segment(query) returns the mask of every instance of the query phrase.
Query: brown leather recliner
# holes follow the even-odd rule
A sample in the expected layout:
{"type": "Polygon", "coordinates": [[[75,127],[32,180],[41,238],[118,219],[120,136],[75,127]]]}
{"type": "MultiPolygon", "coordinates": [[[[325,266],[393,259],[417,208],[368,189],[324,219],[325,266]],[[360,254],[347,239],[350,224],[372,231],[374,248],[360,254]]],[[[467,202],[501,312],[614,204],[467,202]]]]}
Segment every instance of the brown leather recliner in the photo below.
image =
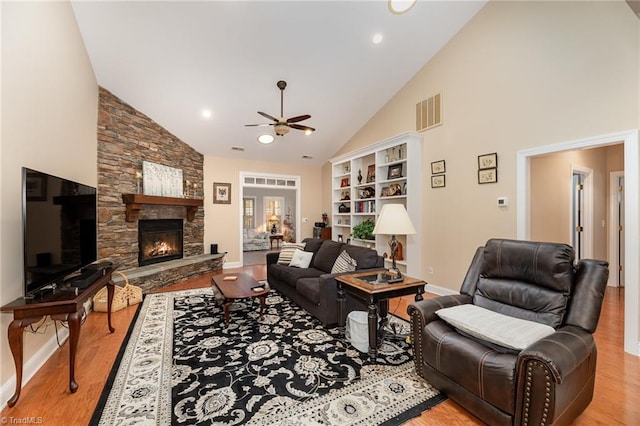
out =
{"type": "Polygon", "coordinates": [[[593,337],[599,318],[608,275],[608,263],[596,260],[582,260],[575,264],[573,247],[563,244],[493,239],[477,250],[458,295],[444,296],[412,303],[409,307],[416,371],[425,379],[484,422],[493,425],[532,424],[569,424],[584,411],[592,399],[595,379],[596,347],[593,337]],[[487,343],[477,337],[461,332],[438,317],[436,310],[462,304],[473,304],[495,312],[552,326],[555,331],[518,352],[487,343]]]}

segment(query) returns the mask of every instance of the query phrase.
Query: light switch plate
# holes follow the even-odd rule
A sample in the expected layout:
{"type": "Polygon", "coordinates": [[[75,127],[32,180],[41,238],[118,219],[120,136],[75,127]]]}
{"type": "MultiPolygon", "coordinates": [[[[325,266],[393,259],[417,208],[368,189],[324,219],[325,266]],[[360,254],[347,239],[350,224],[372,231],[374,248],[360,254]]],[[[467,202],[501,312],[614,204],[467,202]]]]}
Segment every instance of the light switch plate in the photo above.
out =
{"type": "Polygon", "coordinates": [[[508,198],[506,197],[498,197],[497,200],[497,206],[501,207],[505,207],[508,206],[508,198]]]}

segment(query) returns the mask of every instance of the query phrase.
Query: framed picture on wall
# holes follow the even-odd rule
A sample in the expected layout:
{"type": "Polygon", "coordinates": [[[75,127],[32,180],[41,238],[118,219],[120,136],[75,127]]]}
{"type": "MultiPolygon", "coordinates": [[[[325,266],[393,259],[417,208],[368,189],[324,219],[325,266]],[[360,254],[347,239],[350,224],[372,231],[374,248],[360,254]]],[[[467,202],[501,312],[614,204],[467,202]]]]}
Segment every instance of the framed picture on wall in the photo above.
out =
{"type": "Polygon", "coordinates": [[[434,174],[441,174],[446,172],[445,161],[446,160],[441,160],[439,161],[431,162],[431,173],[434,174]]]}
{"type": "Polygon", "coordinates": [[[441,188],[445,187],[445,175],[443,174],[441,175],[437,175],[431,176],[431,187],[434,188],[441,188]]]}
{"type": "Polygon", "coordinates": [[[478,156],[478,168],[479,170],[483,170],[493,168],[497,168],[497,153],[489,153],[491,154],[486,154],[478,156]]]}
{"type": "Polygon", "coordinates": [[[213,188],[214,193],[213,204],[231,204],[231,183],[215,183],[214,181],[213,188]]]}
{"type": "Polygon", "coordinates": [[[497,168],[488,168],[490,169],[478,170],[478,183],[480,184],[495,183],[498,181],[497,174],[497,168]]]}

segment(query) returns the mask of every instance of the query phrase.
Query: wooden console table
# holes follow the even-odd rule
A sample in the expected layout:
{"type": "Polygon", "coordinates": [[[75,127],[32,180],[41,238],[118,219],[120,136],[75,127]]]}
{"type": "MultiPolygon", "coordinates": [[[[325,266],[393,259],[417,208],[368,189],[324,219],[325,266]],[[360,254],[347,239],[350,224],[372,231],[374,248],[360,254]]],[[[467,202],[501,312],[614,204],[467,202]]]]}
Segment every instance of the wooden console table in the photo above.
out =
{"type": "Polygon", "coordinates": [[[79,385],[75,381],[75,359],[82,320],[85,314],[84,302],[94,295],[103,287],[107,285],[108,295],[108,304],[107,315],[108,327],[111,334],[115,331],[111,324],[111,309],[114,292],[114,285],[111,279],[112,272],[116,268],[110,267],[105,269],[103,275],[94,282],[84,289],[79,289],[77,294],[70,288],[61,289],[34,299],[19,298],[0,308],[1,312],[13,312],[14,319],[8,327],[8,338],[10,347],[14,360],[16,372],[16,389],[14,394],[7,403],[8,407],[13,407],[19,399],[22,384],[23,362],[23,332],[24,328],[39,321],[48,314],[53,320],[67,321],[69,326],[69,343],[70,347],[69,370],[69,388],[71,393],[75,393],[79,385]]]}

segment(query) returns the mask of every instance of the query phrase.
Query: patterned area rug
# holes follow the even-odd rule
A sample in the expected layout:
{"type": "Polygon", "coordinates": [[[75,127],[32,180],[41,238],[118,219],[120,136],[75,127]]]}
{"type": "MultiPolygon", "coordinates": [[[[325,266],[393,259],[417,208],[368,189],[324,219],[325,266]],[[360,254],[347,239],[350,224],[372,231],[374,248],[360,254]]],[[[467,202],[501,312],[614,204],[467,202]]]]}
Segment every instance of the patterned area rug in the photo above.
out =
{"type": "Polygon", "coordinates": [[[91,423],[103,425],[192,425],[196,424],[305,425],[397,425],[442,401],[446,398],[415,374],[410,347],[403,339],[408,332],[408,322],[393,317],[394,330],[382,344],[375,365],[346,341],[342,332],[336,328],[325,329],[320,322],[274,290],[269,294],[263,318],[259,319],[259,301],[251,299],[233,304],[229,327],[224,329],[224,315],[214,299],[211,288],[147,295],[108,381],[91,423]]]}

